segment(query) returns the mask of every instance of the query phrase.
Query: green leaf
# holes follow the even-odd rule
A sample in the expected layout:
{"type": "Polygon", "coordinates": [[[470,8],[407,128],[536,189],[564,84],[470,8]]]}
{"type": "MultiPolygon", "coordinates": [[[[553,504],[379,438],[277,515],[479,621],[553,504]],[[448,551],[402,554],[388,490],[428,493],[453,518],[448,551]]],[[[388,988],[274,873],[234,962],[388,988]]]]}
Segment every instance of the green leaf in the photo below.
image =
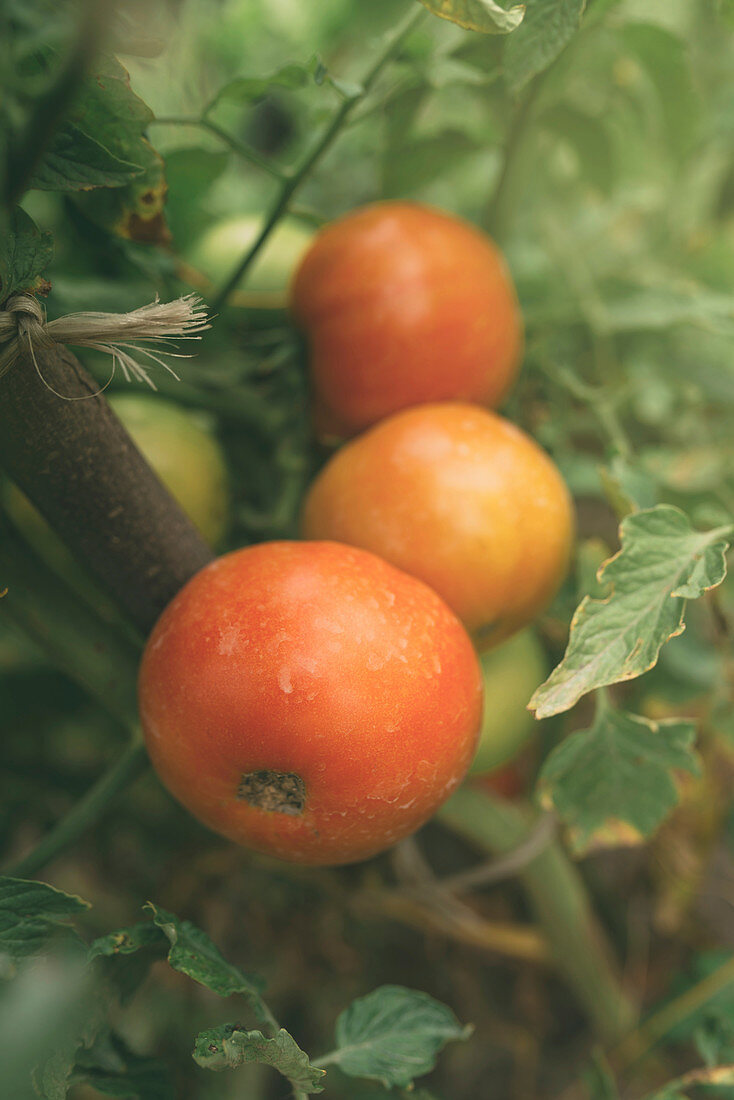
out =
{"type": "MultiPolygon", "coordinates": [[[[62,982],[64,990],[63,1015],[54,1021],[51,1027],[44,1029],[44,1019],[37,1019],[38,1055],[42,1060],[33,1071],[33,1083],[38,1094],[44,1100],[64,1100],[73,1081],[73,1072],[78,1058],[83,1056],[84,1050],[92,1047],[99,1032],[104,1028],[109,1005],[104,989],[91,981],[89,973],[80,966],[81,958],[76,958],[77,969],[66,968],[56,975],[56,980],[62,982]]],[[[60,962],[63,967],[63,957],[55,960],[57,971],[60,962]]]]}
{"type": "Polygon", "coordinates": [[[570,829],[573,846],[577,852],[584,852],[593,844],[638,843],[651,835],[679,800],[672,772],[679,769],[698,775],[698,760],[691,747],[695,739],[695,726],[691,722],[675,720],[655,722],[604,705],[599,707],[592,727],[569,735],[550,755],[540,773],[538,790],[544,805],[555,809],[570,829]]]}
{"type": "Polygon", "coordinates": [[[97,1093],[126,1100],[176,1100],[176,1095],[171,1077],[165,1064],[156,1059],[135,1055],[114,1033],[104,1032],[89,1050],[83,1050],[79,1053],[70,1081],[74,1084],[85,1084],[91,1086],[97,1093]]]}
{"type": "Polygon", "coordinates": [[[203,110],[206,115],[222,102],[232,102],[243,105],[252,103],[268,94],[272,89],[279,88],[290,90],[296,90],[312,83],[323,83],[328,73],[317,57],[313,57],[306,63],[289,63],[271,74],[261,77],[238,77],[225,84],[203,110]]]}
{"type": "Polygon", "coordinates": [[[83,129],[117,156],[140,166],[136,175],[121,182],[125,185],[78,196],[77,203],[86,215],[96,224],[125,238],[164,244],[169,238],[163,214],[163,209],[167,191],[163,160],[143,135],[153,116],[152,110],[131,90],[128,72],[114,57],[106,57],[100,62],[95,73],[85,84],[75,110],[74,119],[83,129]]]}
{"type": "Polygon", "coordinates": [[[473,1031],[472,1025],[462,1026],[449,1008],[424,993],[397,986],[386,985],[355,1001],[339,1016],[336,1026],[337,1049],[322,1060],[324,1064],[336,1064],[346,1075],[378,1080],[387,1088],[394,1086],[409,1087],[415,1078],[432,1070],[436,1063],[436,1055],[448,1042],[467,1039],[473,1031]]]}
{"type": "Polygon", "coordinates": [[[726,574],[725,554],[732,528],[724,527],[705,532],[695,531],[684,513],[673,506],[663,505],[627,516],[620,526],[621,550],[600,569],[599,580],[613,587],[607,600],[583,599],[572,620],[569,643],[563,659],[528,704],[540,719],[570,709],[581,696],[596,688],[635,678],[655,666],[661,646],[684,630],[685,599],[698,597],[721,582],[726,574]]]}
{"type": "Polygon", "coordinates": [[[89,903],[75,895],[70,895],[41,882],[5,877],[0,877],[0,952],[16,959],[43,953],[52,938],[60,933],[69,935],[72,931],[66,922],[71,917],[89,908],[89,903]]]}
{"type": "Polygon", "coordinates": [[[656,482],[645,469],[641,468],[639,463],[615,455],[608,467],[600,467],[599,472],[605,496],[617,515],[621,519],[629,513],[654,507],[659,500],[656,482]]]}
{"type": "Polygon", "coordinates": [[[699,114],[699,105],[693,81],[687,46],[682,40],[668,30],[658,25],[630,22],[621,30],[624,45],[642,67],[647,77],[654,87],[663,131],[671,149],[682,155],[689,151],[695,139],[699,114]]]}
{"type": "Polygon", "coordinates": [[[525,12],[525,5],[521,4],[505,9],[493,0],[419,0],[434,14],[455,23],[464,28],[488,34],[507,34],[515,30],[522,23],[525,12]]]}
{"type": "Polygon", "coordinates": [[[33,1084],[36,1092],[42,1100],[65,1100],[72,1083],[71,1079],[79,1042],[73,1040],[63,1047],[56,1050],[33,1073],[33,1084]]]}
{"type": "Polygon", "coordinates": [[[93,941],[89,948],[89,961],[101,956],[107,957],[132,954],[143,948],[151,946],[164,946],[169,942],[164,932],[154,923],[145,921],[127,928],[110,933],[93,941]]]}
{"type": "Polygon", "coordinates": [[[4,301],[12,294],[19,290],[38,290],[44,286],[43,273],[53,257],[53,237],[49,231],[41,232],[27,213],[21,207],[16,207],[12,212],[9,231],[0,241],[0,300],[4,301]]]}
{"type": "Polygon", "coordinates": [[[141,165],[131,163],[116,156],[72,122],[68,122],[56,131],[47,148],[29,183],[29,187],[37,190],[70,191],[87,190],[100,187],[116,187],[126,183],[142,172],[141,165]]]}
{"type": "Polygon", "coordinates": [[[220,996],[226,997],[236,994],[245,996],[260,1020],[269,1020],[269,1015],[260,996],[263,984],[258,976],[246,973],[226,961],[208,936],[189,921],[181,920],[149,901],[145,907],[152,912],[155,924],[162,930],[169,942],[168,962],[172,967],[220,996]]]}
{"type": "Polygon", "coordinates": [[[203,1068],[217,1071],[238,1067],[246,1063],[257,1062],[272,1066],[290,1081],[294,1087],[309,1094],[321,1093],[324,1089],[320,1082],[326,1071],[312,1066],[307,1055],[296,1043],[290,1034],[282,1028],[273,1038],[267,1038],[259,1031],[247,1031],[236,1024],[226,1024],[200,1033],[195,1042],[193,1057],[196,1063],[203,1068]]]}
{"type": "Polygon", "coordinates": [[[199,148],[180,148],[167,153],[165,159],[165,170],[169,191],[166,206],[166,216],[176,248],[180,252],[203,231],[212,219],[205,207],[204,198],[214,183],[227,168],[230,158],[228,152],[207,150],[199,148]]]}
{"type": "Polygon", "coordinates": [[[506,78],[513,92],[517,93],[537,75],[547,69],[569,43],[578,29],[587,0],[527,0],[527,9],[521,28],[506,42],[504,50],[504,70],[506,78]]]}
{"type": "Polygon", "coordinates": [[[605,128],[603,120],[568,105],[558,105],[543,115],[541,121],[543,125],[553,131],[554,137],[570,146],[576,156],[580,175],[595,187],[605,194],[609,192],[614,182],[615,171],[613,162],[611,137],[605,128]]]}
{"type": "Polygon", "coordinates": [[[383,166],[383,190],[386,197],[402,196],[410,193],[417,187],[424,187],[443,173],[452,170],[461,158],[471,154],[477,150],[477,144],[463,132],[451,130],[437,135],[403,145],[398,156],[392,147],[387,150],[383,166]]]}
{"type": "Polygon", "coordinates": [[[114,987],[122,1003],[128,1003],[146,977],[153,962],[167,957],[169,942],[162,930],[150,921],[110,933],[95,940],[89,947],[88,959],[102,968],[106,978],[114,987]]]}

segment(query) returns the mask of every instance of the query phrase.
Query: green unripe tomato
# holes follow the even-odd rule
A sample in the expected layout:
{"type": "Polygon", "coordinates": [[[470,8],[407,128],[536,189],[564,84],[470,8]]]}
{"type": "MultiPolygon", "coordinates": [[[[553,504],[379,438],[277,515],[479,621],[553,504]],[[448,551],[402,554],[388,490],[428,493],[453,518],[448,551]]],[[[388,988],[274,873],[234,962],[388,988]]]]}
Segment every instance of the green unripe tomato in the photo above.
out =
{"type": "Polygon", "coordinates": [[[109,402],[140,451],[207,541],[214,547],[220,542],[226,530],[229,506],[228,476],[222,450],[210,430],[208,417],[204,414],[188,410],[155,396],[122,393],[112,397],[109,402]]]}
{"type": "Polygon", "coordinates": [[[529,629],[517,634],[501,646],[480,655],[484,686],[484,711],[478,747],[470,772],[475,775],[490,772],[512,758],[533,732],[538,724],[526,707],[534,691],[546,678],[548,670],[544,652],[533,630],[529,629]]]}
{"type": "MultiPolygon", "coordinates": [[[[228,522],[229,500],[227,471],[222,451],[210,432],[206,415],[182,409],[178,405],[151,395],[121,394],[112,397],[109,402],[140,451],[207,541],[215,547],[222,539],[228,522]]],[[[62,573],[77,567],[72,556],[24,494],[8,483],[4,496],[9,513],[32,544],[62,573]]]]}
{"type": "MultiPolygon", "coordinates": [[[[279,222],[242,281],[248,290],[258,292],[285,292],[292,272],[314,236],[314,231],[294,219],[285,218],[279,222]]],[[[206,231],[193,245],[187,257],[190,263],[215,283],[220,283],[230,272],[254,242],[262,227],[262,217],[255,214],[237,216],[218,223],[206,231]]]]}

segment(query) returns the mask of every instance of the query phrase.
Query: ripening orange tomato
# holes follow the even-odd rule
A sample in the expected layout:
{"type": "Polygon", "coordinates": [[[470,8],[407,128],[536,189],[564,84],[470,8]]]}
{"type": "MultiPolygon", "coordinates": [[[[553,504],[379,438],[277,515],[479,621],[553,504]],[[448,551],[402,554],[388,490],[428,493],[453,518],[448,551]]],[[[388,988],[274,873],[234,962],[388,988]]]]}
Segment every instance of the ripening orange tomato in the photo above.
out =
{"type": "Polygon", "coordinates": [[[526,433],[493,412],[457,402],[420,406],[398,413],[342,447],[319,473],[306,498],[301,526],[306,538],[331,539],[368,549],[432,586],[462,620],[480,648],[494,646],[534,619],[553,597],[568,567],[574,529],[572,499],[553,461],[526,433]]]}
{"type": "Polygon", "coordinates": [[[522,351],[522,324],[514,287],[501,253],[485,234],[460,218],[420,203],[382,202],[353,211],[322,229],[296,269],[290,292],[292,314],[307,336],[319,430],[338,436],[349,436],[404,408],[426,402],[455,399],[495,406],[501,402],[516,375],[522,351]]]}
{"type": "Polygon", "coordinates": [[[200,571],[173,600],[152,631],[143,656],[139,685],[140,714],[151,760],[164,784],[201,822],[234,841],[285,860],[314,864],[339,864],[368,858],[418,828],[461,781],[474,754],[482,710],[481,672],[470,639],[456,617],[430,588],[366,551],[330,543],[262,543],[221,557],[200,571]]]}

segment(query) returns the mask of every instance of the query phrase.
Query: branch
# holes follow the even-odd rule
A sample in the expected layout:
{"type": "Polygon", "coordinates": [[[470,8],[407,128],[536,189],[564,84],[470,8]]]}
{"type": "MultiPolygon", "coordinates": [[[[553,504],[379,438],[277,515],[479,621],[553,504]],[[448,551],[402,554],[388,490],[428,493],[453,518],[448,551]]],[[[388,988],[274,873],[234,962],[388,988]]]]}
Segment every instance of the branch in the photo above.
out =
{"type": "Polygon", "coordinates": [[[192,117],[159,117],[152,119],[150,124],[156,124],[178,126],[191,126],[206,130],[225,144],[238,155],[275,178],[282,181],[284,177],[284,173],[248,145],[209,119],[204,117],[190,116],[192,117]]]}
{"type": "Polygon", "coordinates": [[[344,126],[357,105],[365,99],[384,68],[398,53],[404,41],[425,15],[425,10],[410,11],[410,13],[398,27],[363,79],[360,91],[344,99],[324,133],[291,174],[284,181],[259,235],[213,300],[211,308],[214,313],[219,312],[255,259],[276,225],[288,208],[292,197],[326,153],[344,126]]]}
{"type": "Polygon", "coordinates": [[[0,591],[6,591],[0,603],[0,616],[10,619],[37,644],[48,660],[67,675],[127,728],[137,723],[135,688],[139,655],[137,648],[109,623],[104,621],[59,578],[52,574],[10,524],[6,517],[0,513],[0,591]]]}
{"type": "Polygon", "coordinates": [[[148,759],[141,737],[136,733],[123,753],[117,760],[73,807],[43,838],[30,853],[7,868],[3,873],[17,877],[25,877],[34,874],[74,842],[106,813],[114,799],[132,783],[146,768],[148,759]]]}
{"type": "MultiPolygon", "coordinates": [[[[521,871],[520,878],[529,895],[548,940],[555,963],[604,1038],[616,1040],[630,1027],[634,1017],[634,1010],[621,986],[591,909],[583,882],[559,845],[551,842],[521,871]]],[[[516,807],[492,798],[488,794],[466,787],[459,790],[437,813],[437,819],[481,849],[495,853],[503,853],[518,847],[529,834],[529,824],[525,815],[516,807]]]]}

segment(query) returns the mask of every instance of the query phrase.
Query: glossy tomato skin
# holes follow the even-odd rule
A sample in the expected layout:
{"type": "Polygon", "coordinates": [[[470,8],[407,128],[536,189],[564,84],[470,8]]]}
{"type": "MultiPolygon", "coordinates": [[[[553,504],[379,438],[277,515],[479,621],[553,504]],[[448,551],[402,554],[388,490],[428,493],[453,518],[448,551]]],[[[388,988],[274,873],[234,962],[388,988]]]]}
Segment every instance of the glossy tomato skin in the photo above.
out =
{"type": "Polygon", "coordinates": [[[198,573],[169,605],[151,634],[141,664],[139,691],[141,718],[151,759],[164,784],[202,822],[235,842],[285,860],[314,864],[339,864],[368,858],[419,827],[460,782],[473,756],[481,715],[481,676],[471,641],[457,619],[431,589],[367,552],[331,543],[263,543],[221,557],[198,573]]]}
{"type": "Polygon", "coordinates": [[[494,646],[534,619],[552,598],[567,569],[574,531],[572,503],[567,489],[553,462],[527,434],[495,413],[460,402],[420,406],[398,413],[342,447],[324,467],[310,489],[304,506],[302,529],[306,538],[332,539],[369,550],[430,585],[459,616],[481,649],[494,646]]]}
{"type": "Polygon", "coordinates": [[[311,372],[317,404],[317,426],[324,432],[347,437],[397,411],[420,403],[457,399],[495,406],[503,399],[516,374],[522,351],[522,326],[514,288],[501,253],[486,235],[459,218],[422,204],[406,202],[382,202],[359,209],[323,228],[297,268],[291,287],[291,308],[309,343],[311,372]]]}

